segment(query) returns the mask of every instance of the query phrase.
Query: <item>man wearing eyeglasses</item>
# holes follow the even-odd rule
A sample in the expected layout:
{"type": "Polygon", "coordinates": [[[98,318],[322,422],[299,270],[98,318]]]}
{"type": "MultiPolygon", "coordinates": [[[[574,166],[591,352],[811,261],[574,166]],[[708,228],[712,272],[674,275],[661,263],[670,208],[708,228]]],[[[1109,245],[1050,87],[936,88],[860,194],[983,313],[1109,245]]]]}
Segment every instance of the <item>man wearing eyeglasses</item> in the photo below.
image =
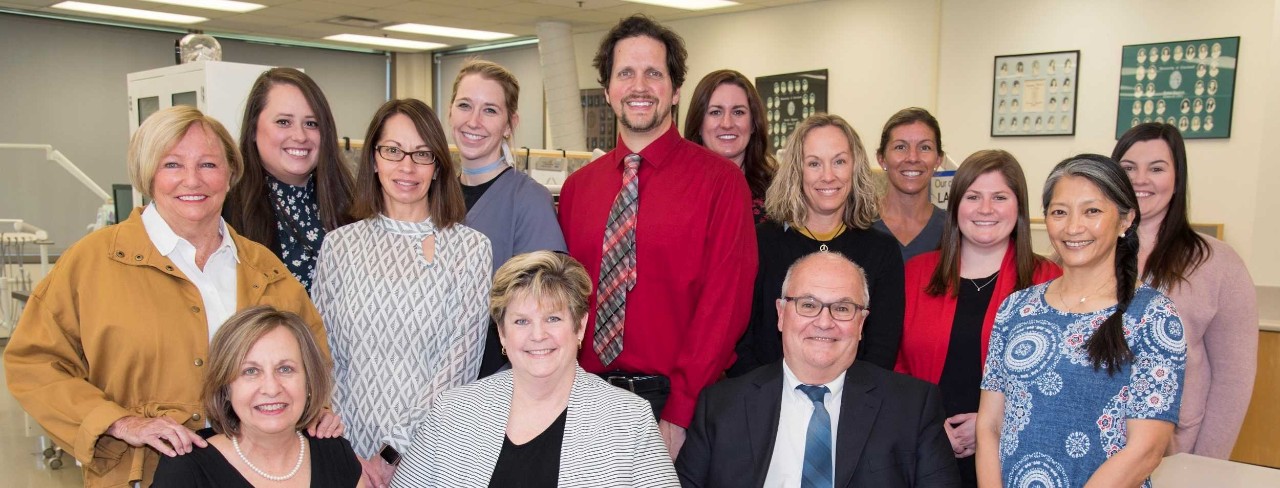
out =
{"type": "Polygon", "coordinates": [[[738,487],[957,487],[961,485],[952,450],[942,427],[944,412],[936,386],[855,359],[869,300],[864,270],[839,253],[819,252],[801,258],[789,268],[783,286],[783,296],[776,300],[783,346],[783,360],[704,389],[676,465],[683,488],[738,487]]]}

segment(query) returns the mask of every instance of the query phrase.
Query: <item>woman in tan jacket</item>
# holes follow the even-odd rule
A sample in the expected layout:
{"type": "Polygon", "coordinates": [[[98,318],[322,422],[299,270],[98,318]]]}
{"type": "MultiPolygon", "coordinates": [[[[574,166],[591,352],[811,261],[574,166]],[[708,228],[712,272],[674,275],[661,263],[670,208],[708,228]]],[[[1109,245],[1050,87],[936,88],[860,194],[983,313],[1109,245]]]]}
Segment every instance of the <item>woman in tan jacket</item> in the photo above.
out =
{"type": "MultiPolygon", "coordinates": [[[[199,392],[210,338],[225,319],[239,309],[264,303],[302,315],[322,348],[327,343],[321,321],[302,286],[269,250],[236,234],[219,216],[228,188],[238,179],[243,168],[233,141],[220,123],[191,107],[175,107],[152,114],[135,133],[129,145],[128,166],[133,185],[155,201],[121,223],[88,235],[65,252],[47,277],[34,290],[3,357],[10,392],[55,441],[83,464],[86,487],[149,486],[160,455],[178,456],[206,443],[192,431],[206,425],[199,392]]],[[[327,414],[310,427],[324,437],[340,435],[342,428],[335,415],[327,414]]]]}

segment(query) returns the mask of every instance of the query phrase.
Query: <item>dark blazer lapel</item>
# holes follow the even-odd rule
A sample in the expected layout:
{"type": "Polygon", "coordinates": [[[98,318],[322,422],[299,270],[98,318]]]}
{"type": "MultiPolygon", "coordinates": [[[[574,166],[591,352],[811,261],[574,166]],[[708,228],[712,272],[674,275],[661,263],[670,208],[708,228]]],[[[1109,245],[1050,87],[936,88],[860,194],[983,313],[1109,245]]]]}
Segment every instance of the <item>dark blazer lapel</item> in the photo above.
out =
{"type": "Polygon", "coordinates": [[[774,362],[759,378],[753,381],[753,386],[756,390],[744,396],[747,441],[751,450],[754,468],[753,485],[757,487],[763,486],[771,460],[779,422],[782,382],[782,362],[774,362]]]}
{"type": "Polygon", "coordinates": [[[867,368],[876,367],[856,361],[847,371],[843,392],[836,444],[835,487],[851,487],[854,473],[857,467],[882,403],[882,397],[867,368]]]}

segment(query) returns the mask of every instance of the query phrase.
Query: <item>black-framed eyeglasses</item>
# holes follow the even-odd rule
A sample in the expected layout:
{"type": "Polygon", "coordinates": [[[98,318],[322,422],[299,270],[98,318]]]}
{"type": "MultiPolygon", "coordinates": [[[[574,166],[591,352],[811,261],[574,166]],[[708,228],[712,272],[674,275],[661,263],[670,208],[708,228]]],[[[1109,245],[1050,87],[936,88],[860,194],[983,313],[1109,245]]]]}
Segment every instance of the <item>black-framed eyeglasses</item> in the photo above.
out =
{"type": "Polygon", "coordinates": [[[384,145],[374,147],[380,156],[388,161],[397,162],[403,161],[408,155],[412,162],[419,165],[431,165],[436,163],[433,152],[429,150],[420,150],[410,152],[396,146],[391,146],[384,145]]]}
{"type": "Polygon", "coordinates": [[[870,310],[866,306],[850,301],[840,301],[829,303],[823,302],[811,297],[805,297],[783,296],[783,300],[794,303],[796,312],[803,317],[817,317],[824,308],[829,310],[831,316],[834,320],[845,321],[853,320],[861,312],[870,310]]]}

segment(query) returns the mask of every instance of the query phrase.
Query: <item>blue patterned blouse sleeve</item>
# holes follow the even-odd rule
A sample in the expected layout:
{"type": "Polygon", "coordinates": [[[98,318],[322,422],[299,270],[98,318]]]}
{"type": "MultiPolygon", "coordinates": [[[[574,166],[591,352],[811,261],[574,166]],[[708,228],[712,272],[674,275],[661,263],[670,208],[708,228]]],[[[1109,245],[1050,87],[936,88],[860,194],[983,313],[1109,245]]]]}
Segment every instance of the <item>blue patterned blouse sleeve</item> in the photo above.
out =
{"type": "Polygon", "coordinates": [[[1012,294],[1003,301],[998,309],[994,325],[989,340],[987,358],[984,367],[984,372],[980,387],[984,390],[999,392],[1004,392],[1006,374],[1003,361],[1006,332],[1011,323],[1016,321],[1015,313],[1018,308],[1024,294],[1021,290],[1012,294]]]}
{"type": "Polygon", "coordinates": [[[1176,423],[1178,419],[1186,357],[1186,344],[1183,327],[1172,301],[1164,295],[1149,288],[1143,287],[1152,297],[1146,303],[1140,316],[1126,316],[1127,325],[1138,336],[1130,342],[1133,346],[1134,360],[1130,374],[1127,402],[1128,418],[1163,420],[1176,423]]]}

